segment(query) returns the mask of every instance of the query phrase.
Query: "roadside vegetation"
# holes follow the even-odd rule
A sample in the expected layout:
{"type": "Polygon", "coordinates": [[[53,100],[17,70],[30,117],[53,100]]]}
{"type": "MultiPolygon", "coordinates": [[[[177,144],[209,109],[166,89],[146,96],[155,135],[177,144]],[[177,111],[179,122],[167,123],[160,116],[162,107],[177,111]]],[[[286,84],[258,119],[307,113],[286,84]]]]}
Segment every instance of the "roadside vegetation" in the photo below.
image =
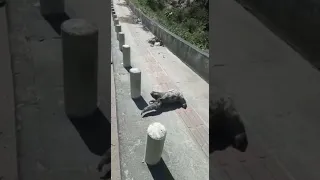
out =
{"type": "Polygon", "coordinates": [[[134,4],[142,10],[146,15],[162,25],[172,32],[203,50],[209,50],[209,0],[131,0],[134,4]]]}

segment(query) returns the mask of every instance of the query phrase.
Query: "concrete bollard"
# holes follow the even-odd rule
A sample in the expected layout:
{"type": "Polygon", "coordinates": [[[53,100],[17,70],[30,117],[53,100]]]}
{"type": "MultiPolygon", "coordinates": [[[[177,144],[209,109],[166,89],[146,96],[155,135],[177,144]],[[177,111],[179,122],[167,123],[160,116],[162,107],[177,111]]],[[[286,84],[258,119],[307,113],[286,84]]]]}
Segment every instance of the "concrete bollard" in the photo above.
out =
{"type": "Polygon", "coordinates": [[[124,32],[119,32],[119,36],[118,34],[119,38],[119,48],[121,52],[123,47],[123,46],[125,42],[125,37],[124,32]]]}
{"type": "Polygon", "coordinates": [[[147,130],[147,140],[146,144],[145,161],[148,165],[156,165],[161,159],[162,153],[167,132],[165,127],[160,123],[158,122],[157,122],[150,124],[147,130]]]}
{"type": "Polygon", "coordinates": [[[119,40],[118,34],[119,34],[120,31],[121,33],[121,25],[116,25],[115,28],[116,33],[117,37],[117,40],[119,40]]]}
{"type": "Polygon", "coordinates": [[[117,15],[115,14],[113,14],[113,20],[117,19],[117,15]]]}
{"type": "Polygon", "coordinates": [[[67,115],[70,117],[85,117],[92,114],[97,108],[97,74],[98,66],[97,68],[98,52],[98,28],[84,20],[80,19],[71,19],[66,21],[61,25],[62,39],[63,67],[64,89],[65,110],[67,115]]]}
{"type": "Polygon", "coordinates": [[[123,58],[123,67],[124,67],[126,68],[131,66],[131,57],[130,46],[128,45],[124,45],[122,46],[123,58]]]}
{"type": "Polygon", "coordinates": [[[40,5],[40,9],[41,15],[46,17],[47,16],[53,15],[64,14],[65,10],[64,4],[64,0],[41,0],[39,1],[40,5]]]}
{"type": "Polygon", "coordinates": [[[130,81],[131,93],[131,97],[134,99],[139,98],[141,95],[141,71],[137,68],[131,68],[129,72],[130,72],[130,81]]]}
{"type": "Polygon", "coordinates": [[[119,20],[120,19],[116,18],[114,20],[114,26],[119,25],[119,20]]]}

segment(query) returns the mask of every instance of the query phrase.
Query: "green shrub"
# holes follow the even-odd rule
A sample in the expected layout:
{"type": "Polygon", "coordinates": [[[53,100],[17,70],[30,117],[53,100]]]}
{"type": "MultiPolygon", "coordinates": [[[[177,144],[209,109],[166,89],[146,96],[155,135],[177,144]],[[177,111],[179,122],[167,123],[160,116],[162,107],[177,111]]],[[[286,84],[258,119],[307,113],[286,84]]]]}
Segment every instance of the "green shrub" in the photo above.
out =
{"type": "Polygon", "coordinates": [[[194,45],[204,50],[209,49],[209,31],[208,33],[209,14],[208,10],[201,2],[195,1],[184,8],[168,8],[167,1],[165,0],[131,0],[134,4],[140,8],[145,14],[152,18],[156,21],[161,24],[169,30],[194,45]]]}

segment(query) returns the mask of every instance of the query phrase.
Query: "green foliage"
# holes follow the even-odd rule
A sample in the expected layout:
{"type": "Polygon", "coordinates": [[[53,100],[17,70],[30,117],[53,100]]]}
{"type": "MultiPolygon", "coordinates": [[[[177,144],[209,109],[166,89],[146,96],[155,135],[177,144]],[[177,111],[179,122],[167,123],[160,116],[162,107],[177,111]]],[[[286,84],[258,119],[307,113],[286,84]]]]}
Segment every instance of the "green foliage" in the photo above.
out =
{"type": "Polygon", "coordinates": [[[161,10],[160,11],[164,9],[165,7],[165,1],[163,0],[147,0],[146,3],[146,5],[152,9],[153,11],[157,11],[161,10]]]}
{"type": "Polygon", "coordinates": [[[208,9],[204,5],[203,1],[195,1],[184,8],[169,8],[166,0],[131,0],[134,4],[140,8],[143,12],[153,19],[167,28],[167,29],[181,37],[192,44],[204,50],[209,49],[209,33],[207,28],[209,21],[209,16],[208,9]]]}

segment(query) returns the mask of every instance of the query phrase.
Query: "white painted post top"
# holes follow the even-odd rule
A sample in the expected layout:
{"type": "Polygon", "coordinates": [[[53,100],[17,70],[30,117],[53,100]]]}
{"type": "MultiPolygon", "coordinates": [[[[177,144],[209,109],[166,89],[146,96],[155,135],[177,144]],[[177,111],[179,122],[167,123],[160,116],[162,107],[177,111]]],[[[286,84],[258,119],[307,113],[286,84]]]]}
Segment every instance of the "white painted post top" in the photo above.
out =
{"type": "Polygon", "coordinates": [[[141,73],[141,71],[137,68],[131,68],[130,71],[130,73],[135,73],[133,74],[141,73]]]}
{"type": "Polygon", "coordinates": [[[155,122],[150,125],[149,126],[147,130],[148,135],[153,139],[156,140],[161,140],[165,138],[167,132],[165,127],[160,123],[159,122],[155,122]]]}

